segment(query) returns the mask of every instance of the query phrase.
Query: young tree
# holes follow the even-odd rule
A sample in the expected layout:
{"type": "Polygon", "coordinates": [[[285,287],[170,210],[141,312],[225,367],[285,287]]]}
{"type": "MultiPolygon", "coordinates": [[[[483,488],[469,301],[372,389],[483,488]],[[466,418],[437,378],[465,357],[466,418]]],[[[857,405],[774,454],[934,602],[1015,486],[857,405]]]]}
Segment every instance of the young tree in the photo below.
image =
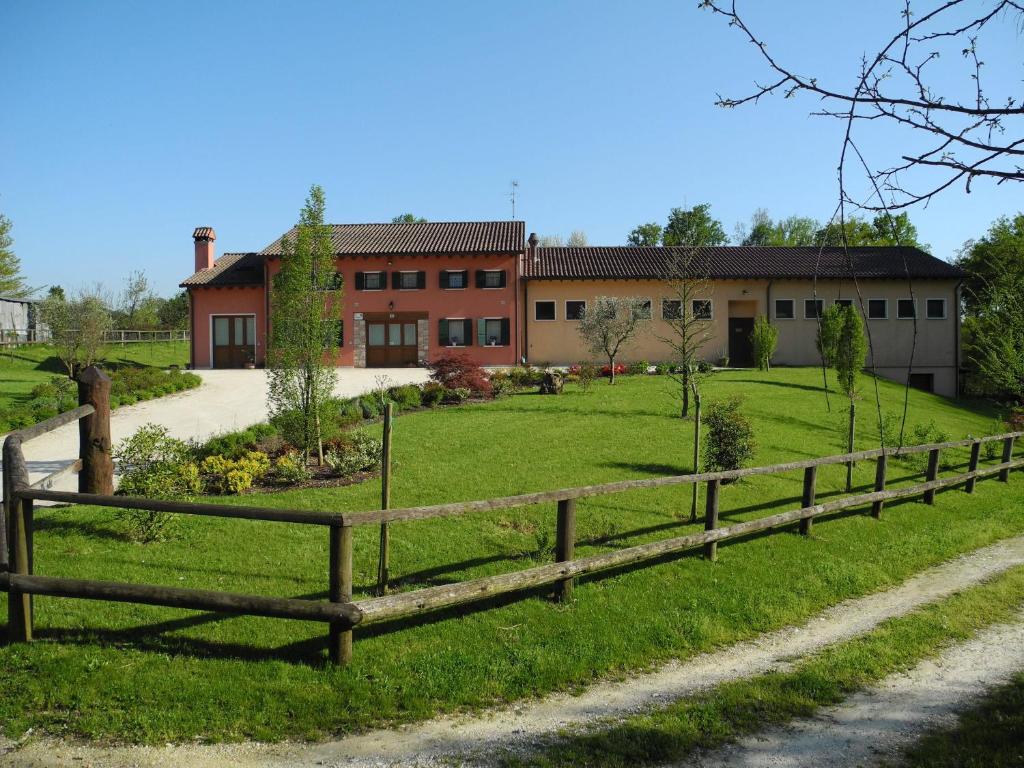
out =
{"type": "Polygon", "coordinates": [[[834,304],[824,310],[819,319],[816,337],[816,345],[825,367],[832,367],[837,357],[839,340],[843,322],[843,307],[838,304],[834,304]]]}
{"type": "Polygon", "coordinates": [[[759,370],[765,371],[770,370],[770,363],[777,347],[778,335],[778,329],[763,315],[756,319],[751,337],[754,359],[759,370]]]}
{"type": "Polygon", "coordinates": [[[152,305],[153,294],[148,280],[143,270],[136,270],[131,272],[125,280],[125,286],[119,298],[115,321],[119,327],[131,330],[141,330],[152,326],[156,320],[155,309],[152,305]]]}
{"type": "Polygon", "coordinates": [[[19,259],[13,251],[13,239],[10,234],[12,223],[9,218],[0,213],[0,295],[15,298],[23,298],[29,296],[33,291],[27,284],[21,272],[21,264],[19,259]]]}
{"type": "Polygon", "coordinates": [[[608,361],[610,369],[610,384],[615,384],[615,360],[623,346],[629,343],[650,317],[651,308],[647,301],[634,297],[621,297],[599,296],[594,301],[594,306],[585,310],[577,325],[578,331],[582,339],[592,353],[603,355],[608,361]]]}
{"type": "Polygon", "coordinates": [[[674,208],[670,211],[669,217],[663,233],[663,243],[667,246],[715,246],[728,244],[728,238],[720,221],[713,218],[710,213],[710,203],[701,203],[690,209],[674,208]]]}
{"type": "Polygon", "coordinates": [[[110,310],[101,290],[97,288],[90,292],[81,292],[71,300],[64,299],[61,295],[51,294],[40,304],[41,319],[49,328],[52,342],[70,377],[75,378],[79,371],[101,360],[106,346],[105,336],[112,326],[110,310]]]}
{"type": "MultiPolygon", "coordinates": [[[[833,365],[836,372],[840,390],[849,398],[848,452],[852,453],[854,449],[856,414],[856,399],[858,391],[858,376],[863,367],[867,353],[867,340],[863,322],[859,313],[853,305],[845,306],[838,305],[840,321],[833,365]]],[[[846,488],[849,492],[852,488],[853,462],[847,462],[846,488]]]]}
{"type": "Polygon", "coordinates": [[[688,417],[691,394],[699,398],[698,365],[700,361],[700,351],[713,335],[707,314],[703,310],[711,298],[713,286],[708,277],[708,265],[690,248],[681,253],[672,255],[666,267],[667,293],[663,306],[663,317],[670,333],[657,337],[672,349],[675,372],[670,376],[679,384],[682,403],[680,417],[688,417]]]}
{"type": "Polygon", "coordinates": [[[343,298],[336,288],[336,271],[329,226],[324,224],[324,193],[321,187],[313,185],[301,213],[299,224],[282,241],[281,269],[274,278],[270,297],[271,329],[267,353],[268,383],[268,409],[282,426],[288,439],[302,449],[307,460],[315,448],[319,464],[323,464],[324,410],[326,401],[332,395],[336,377],[335,363],[343,298]]]}
{"type": "Polygon", "coordinates": [[[632,230],[627,238],[627,244],[631,246],[656,246],[660,244],[662,239],[662,226],[655,222],[650,222],[639,225],[632,230]]]}

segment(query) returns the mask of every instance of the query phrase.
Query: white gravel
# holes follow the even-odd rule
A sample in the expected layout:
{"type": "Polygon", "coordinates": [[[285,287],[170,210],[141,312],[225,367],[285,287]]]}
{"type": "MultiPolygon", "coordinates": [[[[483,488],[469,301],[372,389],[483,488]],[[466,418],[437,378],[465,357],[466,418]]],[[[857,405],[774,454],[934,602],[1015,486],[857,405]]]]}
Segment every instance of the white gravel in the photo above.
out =
{"type": "Polygon", "coordinates": [[[783,728],[771,729],[743,739],[736,744],[679,764],[707,768],[832,768],[876,765],[882,761],[899,758],[903,748],[918,740],[929,728],[949,728],[955,724],[958,713],[971,706],[988,690],[1005,682],[1024,667],[1024,613],[1020,613],[1014,624],[991,627],[967,642],[952,647],[935,659],[927,660],[908,672],[889,676],[877,686],[854,695],[840,706],[828,708],[813,719],[802,720],[783,728]]]}
{"type": "MultiPolygon", "coordinates": [[[[196,389],[116,409],[111,414],[112,440],[116,443],[147,423],[156,423],[167,427],[172,436],[186,440],[204,440],[215,434],[241,429],[266,420],[267,379],[265,370],[209,370],[195,371],[203,380],[202,385],[196,389]]],[[[70,424],[25,444],[24,451],[30,474],[30,479],[34,481],[72,463],[78,455],[78,424],[70,424]]],[[[377,377],[386,376],[392,385],[426,381],[428,372],[421,368],[377,369],[341,368],[335,392],[342,398],[365,393],[374,389],[377,377]]],[[[53,490],[77,491],[77,477],[71,476],[63,479],[53,490]]]]}
{"type": "MultiPolygon", "coordinates": [[[[384,729],[320,744],[177,745],[107,749],[49,739],[27,740],[22,746],[7,744],[13,750],[0,760],[0,766],[248,766],[266,768],[281,766],[371,766],[487,763],[497,750],[528,751],[539,739],[569,727],[583,727],[653,708],[721,683],[788,667],[795,659],[872,630],[882,622],[944,598],[1024,562],[1024,537],[1002,541],[928,570],[887,591],[843,602],[817,616],[803,626],[788,628],[621,681],[599,683],[578,696],[560,694],[475,716],[445,717],[398,729],[384,729]]],[[[980,673],[987,663],[983,654],[974,658],[980,673]]],[[[1000,660],[997,673],[1004,674],[1006,666],[1000,660]]],[[[1019,656],[1021,643],[1011,646],[1019,656]]]]}

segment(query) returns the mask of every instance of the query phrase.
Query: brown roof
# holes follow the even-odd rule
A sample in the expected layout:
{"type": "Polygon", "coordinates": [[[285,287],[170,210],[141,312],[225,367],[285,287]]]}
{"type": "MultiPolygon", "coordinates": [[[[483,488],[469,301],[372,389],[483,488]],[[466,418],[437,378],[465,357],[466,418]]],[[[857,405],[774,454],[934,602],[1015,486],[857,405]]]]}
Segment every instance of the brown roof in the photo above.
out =
{"type": "Polygon", "coordinates": [[[198,240],[202,239],[215,240],[216,238],[214,229],[210,227],[196,227],[193,234],[193,239],[198,240]]]}
{"type": "Polygon", "coordinates": [[[528,254],[524,258],[523,276],[528,279],[663,279],[670,274],[672,260],[690,252],[694,267],[711,279],[806,279],[816,274],[821,278],[916,278],[958,279],[964,274],[960,269],[917,248],[905,246],[861,247],[849,249],[849,259],[842,248],[746,246],[684,247],[569,247],[537,248],[536,255],[528,254]]]}
{"type": "Polygon", "coordinates": [[[260,254],[252,253],[225,253],[218,259],[210,269],[201,270],[180,283],[180,287],[207,286],[211,287],[228,286],[262,285],[264,281],[263,258],[260,254]]]}
{"type": "MultiPolygon", "coordinates": [[[[333,250],[338,255],[420,255],[471,253],[518,253],[524,250],[525,224],[521,221],[492,221],[488,222],[445,222],[352,224],[330,225],[333,250]]],[[[281,237],[260,252],[266,256],[281,256],[281,237]]],[[[294,227],[286,236],[294,234],[294,227]]]]}

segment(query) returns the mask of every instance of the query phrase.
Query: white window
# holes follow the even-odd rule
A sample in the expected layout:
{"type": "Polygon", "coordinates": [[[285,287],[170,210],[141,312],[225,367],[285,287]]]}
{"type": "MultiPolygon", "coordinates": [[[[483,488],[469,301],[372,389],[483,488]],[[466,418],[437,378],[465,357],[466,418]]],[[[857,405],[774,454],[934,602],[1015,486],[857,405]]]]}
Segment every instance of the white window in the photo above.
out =
{"type": "Polygon", "coordinates": [[[775,319],[795,319],[795,304],[793,299],[775,299],[775,319]]]}
{"type": "Polygon", "coordinates": [[[881,320],[888,319],[888,301],[885,299],[868,299],[868,318],[881,320]]]}
{"type": "Polygon", "coordinates": [[[565,319],[568,321],[576,321],[581,320],[586,310],[586,301],[580,300],[567,300],[565,303],[565,319]]]}
{"type": "Polygon", "coordinates": [[[822,316],[823,310],[823,300],[819,299],[806,299],[804,302],[804,319],[816,319],[822,316]]]}
{"type": "Polygon", "coordinates": [[[466,288],[466,271],[445,271],[446,280],[442,287],[449,289],[462,289],[466,288]]]}
{"type": "Polygon", "coordinates": [[[678,320],[682,319],[681,300],[662,299],[662,318],[665,320],[678,320]]]}
{"type": "Polygon", "coordinates": [[[926,300],[926,315],[927,319],[946,319],[946,300],[943,298],[930,298],[926,300]]]}
{"type": "Polygon", "coordinates": [[[477,288],[495,289],[506,287],[506,278],[504,270],[481,270],[477,272],[477,288]]]}
{"type": "Polygon", "coordinates": [[[638,307],[637,316],[640,319],[649,320],[652,316],[652,303],[650,299],[645,300],[641,300],[638,307]]]}
{"type": "Polygon", "coordinates": [[[466,328],[467,324],[464,318],[447,318],[448,342],[448,346],[466,346],[466,328]]]}
{"type": "Polygon", "coordinates": [[[692,303],[692,314],[695,319],[702,320],[711,320],[713,316],[712,309],[712,304],[711,300],[694,300],[692,303]]]}
{"type": "Polygon", "coordinates": [[[363,273],[363,283],[364,290],[383,290],[386,286],[386,282],[385,273],[380,271],[375,272],[367,272],[363,273]]]}
{"type": "Polygon", "coordinates": [[[410,290],[418,288],[418,271],[402,271],[400,274],[399,286],[401,290],[410,290]]]}
{"type": "Polygon", "coordinates": [[[556,319],[556,301],[535,301],[535,320],[540,321],[552,321],[556,319]]]}
{"type": "Polygon", "coordinates": [[[484,320],[484,340],[486,345],[491,346],[497,346],[503,344],[502,335],[502,322],[500,318],[488,318],[484,320]]]}
{"type": "Polygon", "coordinates": [[[915,300],[908,298],[902,298],[897,300],[897,319],[912,319],[916,317],[916,311],[915,300]]]}

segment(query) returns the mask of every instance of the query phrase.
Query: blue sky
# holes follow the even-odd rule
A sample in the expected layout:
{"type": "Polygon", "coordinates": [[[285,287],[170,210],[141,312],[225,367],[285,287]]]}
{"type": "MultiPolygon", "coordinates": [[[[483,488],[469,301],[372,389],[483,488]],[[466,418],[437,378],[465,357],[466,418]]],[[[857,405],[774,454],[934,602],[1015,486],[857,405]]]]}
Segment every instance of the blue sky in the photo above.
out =
{"type": "MultiPolygon", "coordinates": [[[[381,221],[406,211],[437,220],[510,218],[509,183],[519,180],[517,216],[542,235],[584,230],[593,244],[620,244],[636,223],[664,219],[670,207],[708,201],[729,232],[760,206],[779,217],[795,213],[827,219],[835,205],[839,125],[811,116],[812,101],[775,99],[735,111],[714,107],[716,91],[735,96],[768,75],[740,36],[691,0],[671,2],[320,2],[81,2],[2,0],[0,18],[0,210],[14,221],[15,248],[32,283],[74,287],[100,281],[116,291],[130,269],[143,268],[161,293],[170,294],[192,268],[191,230],[200,224],[216,227],[218,251],[259,250],[292,224],[311,182],[325,186],[331,222],[381,221]]],[[[855,78],[859,54],[874,49],[898,21],[893,0],[747,2],[750,18],[780,57],[841,84],[855,78]]],[[[993,219],[1023,207],[1019,190],[979,182],[970,196],[957,189],[911,217],[939,257],[951,258],[965,239],[983,234],[993,219]]],[[[1019,61],[1021,38],[1011,33],[998,39],[989,59],[1019,61]]],[[[869,154],[886,149],[880,138],[864,145],[869,154]]]]}

